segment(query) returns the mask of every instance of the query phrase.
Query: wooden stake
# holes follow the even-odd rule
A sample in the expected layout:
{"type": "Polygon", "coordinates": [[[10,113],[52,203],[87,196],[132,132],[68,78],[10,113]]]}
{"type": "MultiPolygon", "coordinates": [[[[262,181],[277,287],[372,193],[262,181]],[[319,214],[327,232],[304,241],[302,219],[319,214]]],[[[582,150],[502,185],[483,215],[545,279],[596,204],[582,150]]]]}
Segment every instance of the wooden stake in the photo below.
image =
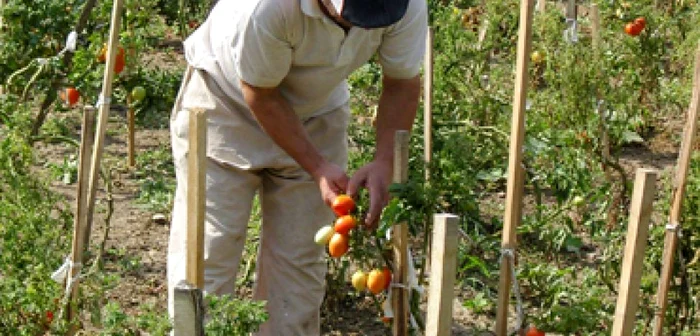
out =
{"type": "MultiPolygon", "coordinates": [[[[512,250],[515,256],[516,240],[516,230],[521,221],[523,184],[524,174],[522,163],[523,144],[525,131],[524,125],[527,93],[529,57],[531,48],[533,9],[533,0],[522,0],[520,10],[520,26],[517,57],[517,62],[510,142],[509,168],[504,226],[502,237],[502,248],[512,250]]],[[[499,293],[495,331],[497,336],[505,336],[507,332],[507,324],[512,270],[508,258],[502,258],[500,269],[499,293]]]]}
{"type": "MultiPolygon", "coordinates": [[[[0,15],[0,34],[4,34],[3,30],[4,28],[4,24],[3,17],[4,16],[0,15]]],[[[5,6],[6,0],[0,0],[0,12],[5,6]]],[[[0,85],[0,95],[4,94],[4,86],[2,85],[0,85]]]]}
{"type": "Polygon", "coordinates": [[[591,24],[591,28],[592,46],[597,53],[600,47],[600,37],[601,39],[600,33],[601,29],[600,28],[600,13],[599,8],[597,4],[591,4],[589,14],[591,24]]]}
{"type": "Polygon", "coordinates": [[[641,277],[643,268],[644,256],[647,243],[649,223],[651,217],[656,188],[657,171],[651,169],[637,169],[635,182],[631,205],[629,221],[623,260],[621,277],[613,327],[611,336],[631,336],[635,322],[635,316],[638,306],[641,277]]]}
{"type": "Polygon", "coordinates": [[[204,305],[203,298],[204,276],[204,232],[206,208],[207,121],[205,109],[194,109],[189,112],[189,142],[187,188],[187,204],[186,279],[185,283],[178,284],[175,289],[174,332],[175,336],[204,336],[204,305]]]}
{"type": "Polygon", "coordinates": [[[187,208],[188,219],[187,242],[187,281],[198,288],[203,288],[204,284],[204,222],[206,210],[206,171],[207,127],[206,111],[202,109],[195,109],[190,111],[189,130],[188,179],[187,184],[188,191],[187,208]]]}
{"type": "Polygon", "coordinates": [[[92,156],[88,189],[86,230],[84,246],[89,246],[89,237],[91,232],[96,194],[101,163],[102,154],[104,149],[104,141],[108,120],[110,108],[110,99],[112,92],[112,87],[114,76],[114,69],[119,41],[119,35],[123,5],[123,0],[114,0],[112,11],[105,72],[102,85],[102,89],[98,103],[99,118],[97,125],[96,141],[92,156]]]}
{"type": "Polygon", "coordinates": [[[544,13],[546,10],[546,1],[544,0],[538,0],[537,4],[537,8],[539,12],[544,13]]]}
{"type": "Polygon", "coordinates": [[[66,286],[70,286],[71,289],[68,300],[69,304],[66,310],[66,317],[68,321],[72,321],[76,314],[71,304],[78,296],[78,276],[81,267],[77,266],[82,264],[85,247],[84,242],[85,242],[87,214],[86,215],[87,189],[89,176],[90,160],[90,153],[93,147],[95,132],[94,126],[95,120],[95,109],[91,106],[86,106],[84,110],[81,133],[81,138],[78,161],[78,173],[76,193],[76,208],[74,218],[74,225],[71,258],[71,266],[67,277],[66,286]]]}
{"type": "Polygon", "coordinates": [[[653,336],[662,336],[666,308],[668,289],[669,291],[673,270],[674,258],[678,241],[678,230],[680,230],[680,222],[682,211],[682,205],[685,193],[688,172],[696,136],[698,117],[700,113],[700,45],[696,52],[693,91],[690,105],[688,113],[688,118],[677,164],[669,221],[664,243],[664,252],[662,258],[662,267],[656,301],[656,307],[653,336]]]}
{"type": "Polygon", "coordinates": [[[432,160],[432,115],[433,83],[433,41],[434,33],[430,26],[426,38],[426,51],[424,69],[425,67],[424,82],[424,154],[426,166],[425,175],[426,181],[430,181],[430,173],[429,166],[432,160]]]}
{"type": "Polygon", "coordinates": [[[431,263],[434,266],[430,275],[426,330],[426,336],[444,336],[451,335],[452,313],[456,275],[459,230],[459,217],[451,214],[440,214],[434,216],[431,263]]]}
{"type": "MultiPolygon", "coordinates": [[[[408,227],[407,223],[403,222],[393,226],[392,240],[394,260],[393,282],[400,286],[392,286],[392,309],[394,314],[393,333],[394,336],[404,336],[408,335],[409,309],[409,294],[410,290],[408,282],[408,227]]],[[[408,131],[396,131],[395,137],[394,150],[394,160],[393,183],[406,183],[408,180],[408,168],[409,142],[410,136],[408,131]]]]}
{"type": "Polygon", "coordinates": [[[135,112],[130,100],[131,99],[127,99],[127,117],[128,139],[128,167],[135,167],[135,112]]]}

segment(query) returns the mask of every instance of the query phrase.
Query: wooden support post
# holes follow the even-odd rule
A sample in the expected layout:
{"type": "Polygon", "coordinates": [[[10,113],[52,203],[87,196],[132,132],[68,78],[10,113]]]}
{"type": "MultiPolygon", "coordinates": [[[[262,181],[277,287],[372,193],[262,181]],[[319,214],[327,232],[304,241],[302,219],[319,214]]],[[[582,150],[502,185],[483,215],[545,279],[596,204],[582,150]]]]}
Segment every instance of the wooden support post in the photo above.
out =
{"type": "Polygon", "coordinates": [[[135,111],[130,99],[127,99],[127,117],[128,147],[128,151],[127,162],[129,167],[135,167],[135,111]]]}
{"type": "Polygon", "coordinates": [[[620,283],[613,327],[611,336],[631,336],[635,322],[635,316],[638,306],[640,287],[645,251],[647,243],[649,224],[653,208],[653,203],[656,191],[656,181],[658,173],[652,169],[637,169],[631,205],[630,214],[622,267],[620,283]]]}
{"type": "MultiPolygon", "coordinates": [[[[408,224],[405,222],[394,224],[393,229],[392,242],[394,259],[393,282],[400,285],[391,287],[392,295],[392,309],[394,314],[393,333],[394,336],[407,336],[409,323],[409,296],[410,290],[408,282],[408,270],[409,264],[408,257],[408,224]]],[[[397,131],[395,135],[394,150],[394,160],[393,183],[406,183],[408,179],[409,142],[410,136],[408,131],[397,131]]]]}
{"type": "Polygon", "coordinates": [[[204,233],[206,205],[207,122],[205,109],[194,109],[189,111],[189,143],[187,185],[187,204],[186,281],[176,286],[174,296],[175,305],[174,318],[174,336],[204,336],[204,307],[203,297],[204,275],[204,233]]]}
{"type": "Polygon", "coordinates": [[[428,303],[427,310],[426,336],[446,336],[451,335],[452,313],[456,275],[459,230],[459,217],[451,214],[440,214],[434,216],[434,222],[432,240],[431,264],[434,265],[430,275],[428,303]]]}
{"type": "Polygon", "coordinates": [[[678,233],[680,229],[680,222],[682,211],[682,205],[685,193],[688,172],[696,136],[698,117],[700,113],[700,45],[696,51],[693,90],[686,126],[677,165],[668,226],[666,231],[662,261],[662,266],[656,300],[656,308],[653,332],[653,336],[659,336],[663,335],[663,329],[668,292],[672,278],[674,258],[678,241],[678,233]]]}
{"type": "Polygon", "coordinates": [[[96,140],[92,156],[88,189],[86,232],[84,245],[88,247],[92,224],[97,187],[99,178],[102,154],[104,149],[104,141],[108,120],[110,108],[110,101],[114,76],[114,69],[119,41],[119,35],[123,5],[123,0],[114,0],[111,16],[111,20],[108,44],[106,66],[100,96],[97,107],[98,108],[99,116],[97,123],[96,140]]]}
{"type": "Polygon", "coordinates": [[[187,209],[188,218],[187,241],[187,281],[198,288],[203,288],[204,284],[204,227],[206,198],[207,128],[206,110],[202,109],[193,109],[190,113],[188,168],[188,175],[187,186],[188,190],[187,209]]]}
{"type": "Polygon", "coordinates": [[[86,246],[84,245],[86,232],[87,212],[86,214],[87,194],[87,190],[91,157],[90,154],[93,148],[95,133],[94,125],[95,121],[95,108],[91,106],[86,106],[84,110],[81,133],[81,139],[78,160],[78,174],[76,194],[76,208],[74,218],[74,223],[72,247],[70,261],[71,259],[71,266],[67,276],[66,284],[66,288],[70,289],[69,296],[67,300],[68,304],[66,308],[66,319],[71,322],[78,313],[74,311],[72,303],[78,296],[78,277],[83,261],[83,257],[86,246]]]}
{"type": "Polygon", "coordinates": [[[590,8],[589,15],[591,26],[591,30],[592,46],[597,55],[600,48],[601,31],[600,24],[600,13],[599,8],[597,4],[591,4],[590,8]]]}
{"type": "Polygon", "coordinates": [[[538,0],[537,4],[537,8],[539,12],[544,13],[546,10],[546,0],[538,0]]]}
{"type": "MultiPolygon", "coordinates": [[[[517,58],[515,87],[511,128],[509,166],[504,227],[502,235],[502,249],[512,250],[515,257],[516,239],[516,231],[521,221],[524,170],[522,163],[523,146],[525,131],[525,118],[528,78],[529,57],[531,48],[533,9],[533,0],[522,0],[520,10],[520,24],[517,58]]],[[[507,335],[508,311],[510,294],[511,278],[512,271],[509,258],[501,258],[499,290],[495,331],[497,336],[503,336],[507,335]]]]}
{"type": "MultiPolygon", "coordinates": [[[[3,35],[4,33],[4,22],[3,17],[4,16],[0,15],[0,35],[3,35]]],[[[0,0],[0,12],[5,6],[6,0],[0,0]]],[[[4,94],[4,86],[2,85],[0,85],[0,95],[4,94]]]]}
{"type": "Polygon", "coordinates": [[[576,20],[577,18],[577,9],[576,0],[567,0],[566,9],[566,18],[569,19],[576,20]]]}
{"type": "Polygon", "coordinates": [[[425,174],[426,181],[430,181],[430,171],[429,166],[432,160],[432,115],[433,83],[433,64],[434,60],[433,55],[433,40],[434,34],[433,29],[429,27],[426,39],[426,49],[424,69],[424,150],[424,154],[426,167],[425,174]]]}

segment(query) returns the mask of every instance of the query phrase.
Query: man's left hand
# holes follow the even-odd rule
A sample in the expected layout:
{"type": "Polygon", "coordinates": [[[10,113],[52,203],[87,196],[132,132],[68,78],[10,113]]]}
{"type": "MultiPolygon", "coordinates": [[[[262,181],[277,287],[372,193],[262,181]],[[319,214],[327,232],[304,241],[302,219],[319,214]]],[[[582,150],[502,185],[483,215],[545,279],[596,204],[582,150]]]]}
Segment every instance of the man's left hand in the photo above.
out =
{"type": "Polygon", "coordinates": [[[392,162],[384,160],[375,160],[360,168],[350,179],[348,185],[347,194],[354,198],[362,187],[367,188],[370,199],[370,206],[364,223],[367,227],[372,229],[376,228],[380,218],[381,213],[390,200],[389,187],[391,182],[393,170],[392,162]]]}

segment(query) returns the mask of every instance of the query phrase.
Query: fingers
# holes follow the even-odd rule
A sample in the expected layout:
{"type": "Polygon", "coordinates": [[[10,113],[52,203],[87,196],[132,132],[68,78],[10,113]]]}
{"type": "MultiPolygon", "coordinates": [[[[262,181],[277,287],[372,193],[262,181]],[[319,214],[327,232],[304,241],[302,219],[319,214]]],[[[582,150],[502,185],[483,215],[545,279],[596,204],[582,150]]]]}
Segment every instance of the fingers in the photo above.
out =
{"type": "Polygon", "coordinates": [[[358,172],[349,180],[346,191],[347,195],[351,197],[352,198],[356,198],[357,192],[358,194],[359,189],[365,185],[366,178],[366,174],[361,173],[363,172],[358,172]]]}
{"type": "Polygon", "coordinates": [[[385,187],[381,186],[381,184],[371,184],[368,188],[370,199],[370,206],[367,215],[365,219],[365,224],[370,228],[375,228],[380,218],[380,216],[384,208],[388,203],[389,197],[385,187]]]}

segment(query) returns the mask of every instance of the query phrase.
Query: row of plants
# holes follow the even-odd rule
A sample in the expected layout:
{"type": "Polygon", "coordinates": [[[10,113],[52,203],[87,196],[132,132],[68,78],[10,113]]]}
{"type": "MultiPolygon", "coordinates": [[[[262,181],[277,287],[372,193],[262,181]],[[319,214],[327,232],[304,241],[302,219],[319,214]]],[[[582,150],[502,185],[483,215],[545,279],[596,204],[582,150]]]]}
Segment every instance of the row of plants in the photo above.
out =
{"type": "MultiPolygon", "coordinates": [[[[700,16],[700,7],[695,1],[657,10],[653,1],[617,2],[599,1],[602,26],[600,47],[593,49],[588,16],[579,17],[579,41],[572,43],[563,38],[566,27],[564,13],[549,1],[547,12],[535,14],[525,139],[526,192],[522,225],[518,228],[519,278],[528,323],[533,323],[545,330],[566,334],[609,334],[615,308],[631,191],[631,168],[623,158],[631,152],[644,152],[654,137],[663,137],[669,121],[685,119],[691,91],[694,54],[700,40],[700,30],[693,24],[700,16]]],[[[423,161],[422,117],[417,120],[411,150],[410,182],[400,191],[400,199],[391,203],[384,213],[382,228],[407,220],[417,241],[428,240],[431,215],[445,212],[460,215],[463,237],[459,255],[458,274],[465,307],[491,320],[495,318],[501,234],[507,166],[518,23],[519,1],[492,2],[462,1],[431,1],[431,24],[435,32],[435,81],[433,91],[433,161],[427,167],[423,161]],[[478,35],[484,29],[486,33],[482,41],[478,35]],[[424,179],[426,168],[430,172],[428,180],[424,179]]],[[[698,333],[698,304],[691,299],[700,287],[696,272],[691,270],[699,239],[692,231],[697,228],[697,170],[690,173],[684,220],[684,234],[676,267],[681,284],[673,287],[665,325],[669,334],[688,335],[698,333]]],[[[663,171],[646,257],[637,334],[648,334],[654,314],[654,301],[663,248],[663,236],[672,185],[672,171],[663,171]]],[[[355,113],[370,120],[378,92],[379,67],[373,63],[362,68],[353,78],[355,113]]],[[[357,148],[351,163],[355,169],[371,158],[372,129],[369,123],[354,125],[352,138],[357,148]]],[[[419,267],[426,263],[426,243],[416,256],[419,267]]],[[[670,139],[677,149],[682,134],[672,133],[670,139]]],[[[353,259],[371,258],[360,253],[353,259]]],[[[474,325],[489,330],[492,325],[474,325]]],[[[692,164],[699,165],[697,154],[692,164]]],[[[383,237],[381,227],[376,236],[383,237]]]]}

